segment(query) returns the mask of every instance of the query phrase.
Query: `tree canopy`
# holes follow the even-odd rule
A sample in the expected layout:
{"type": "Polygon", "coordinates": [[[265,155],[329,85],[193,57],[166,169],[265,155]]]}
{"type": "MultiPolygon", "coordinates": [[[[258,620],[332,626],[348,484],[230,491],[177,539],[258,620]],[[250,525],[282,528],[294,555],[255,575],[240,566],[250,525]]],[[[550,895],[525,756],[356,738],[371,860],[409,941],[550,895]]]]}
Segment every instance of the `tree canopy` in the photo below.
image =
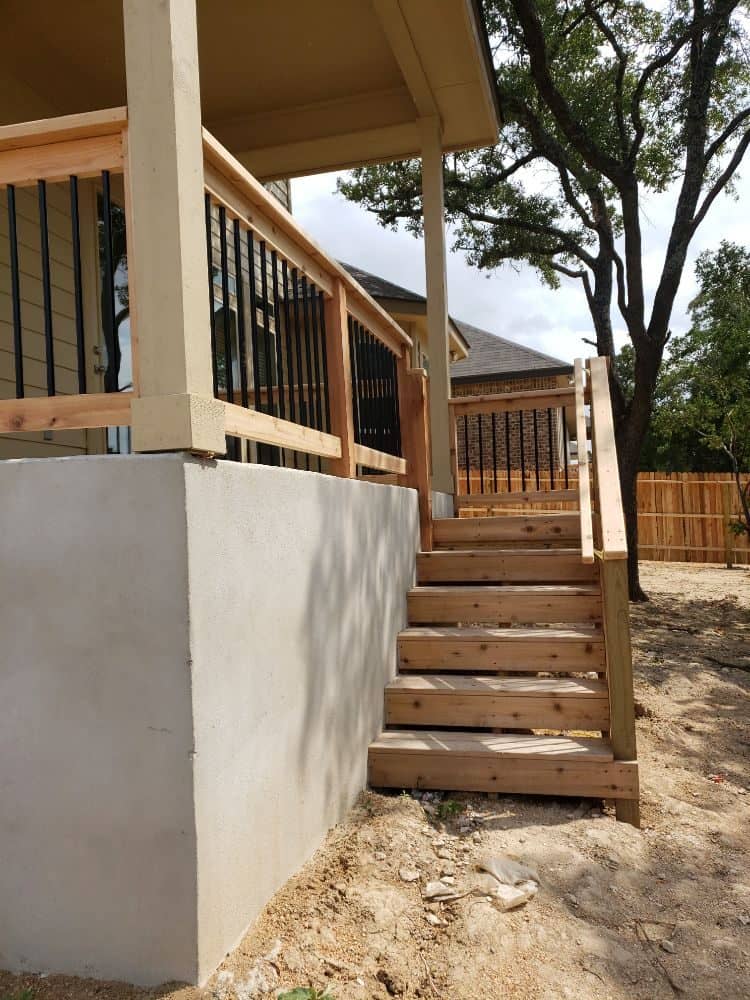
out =
{"type": "MultiPolygon", "coordinates": [[[[615,355],[612,312],[616,309],[633,347],[633,389],[627,398],[615,376],[612,385],[621,478],[631,553],[636,552],[635,481],[674,304],[691,240],[719,194],[730,186],[750,142],[750,72],[747,0],[672,0],[668,3],[613,0],[485,0],[484,9],[493,48],[503,127],[497,144],[490,149],[452,154],[445,161],[446,209],[455,231],[455,247],[479,268],[491,270],[508,261],[530,264],[550,286],[565,278],[580,281],[590,310],[598,354],[615,355]],[[662,194],[669,189],[674,208],[653,295],[647,291],[641,223],[643,193],[662,194]]],[[[338,185],[343,194],[376,214],[382,224],[420,231],[421,183],[419,161],[360,168],[338,185]]],[[[631,560],[631,593],[638,593],[636,557],[631,560]]]]}

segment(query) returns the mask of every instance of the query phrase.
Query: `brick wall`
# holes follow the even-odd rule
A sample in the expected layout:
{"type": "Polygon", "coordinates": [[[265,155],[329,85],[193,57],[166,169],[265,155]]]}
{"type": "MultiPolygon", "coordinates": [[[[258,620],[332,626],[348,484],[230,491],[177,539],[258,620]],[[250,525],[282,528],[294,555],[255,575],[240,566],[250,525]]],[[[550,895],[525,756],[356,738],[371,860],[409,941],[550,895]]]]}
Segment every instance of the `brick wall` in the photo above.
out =
{"type": "MultiPolygon", "coordinates": [[[[560,409],[552,409],[551,433],[547,409],[508,413],[498,413],[495,417],[493,438],[493,416],[489,414],[459,417],[457,423],[457,446],[460,492],[466,492],[466,438],[468,432],[469,466],[474,480],[482,467],[485,474],[485,491],[493,491],[496,472],[498,492],[506,489],[508,464],[512,471],[522,470],[522,460],[527,476],[527,489],[534,489],[536,485],[536,469],[538,464],[542,480],[546,480],[551,466],[555,473],[564,467],[563,423],[560,409]]],[[[452,384],[453,397],[489,395],[558,387],[566,381],[558,376],[546,376],[490,382],[465,382],[452,384]]]]}

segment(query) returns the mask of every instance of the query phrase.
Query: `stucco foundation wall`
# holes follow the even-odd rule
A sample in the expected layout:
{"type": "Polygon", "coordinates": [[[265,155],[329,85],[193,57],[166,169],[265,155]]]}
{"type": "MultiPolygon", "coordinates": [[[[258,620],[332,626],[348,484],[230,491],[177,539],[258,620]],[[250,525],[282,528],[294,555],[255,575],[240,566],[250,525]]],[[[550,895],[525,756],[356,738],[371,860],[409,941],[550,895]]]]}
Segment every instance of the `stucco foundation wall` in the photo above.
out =
{"type": "Polygon", "coordinates": [[[308,858],[366,784],[366,747],[381,727],[385,683],[395,673],[396,635],[403,625],[418,543],[417,497],[410,490],[281,469],[158,455],[0,461],[0,967],[123,979],[147,985],[170,980],[203,981],[230,950],[276,888],[308,858]]]}
{"type": "Polygon", "coordinates": [[[432,512],[434,518],[454,517],[454,498],[453,494],[442,492],[432,491],[432,512]]]}
{"type": "Polygon", "coordinates": [[[213,468],[196,463],[185,466],[190,590],[190,618],[195,746],[195,800],[198,854],[199,978],[205,978],[243,933],[273,892],[313,853],[328,829],[341,819],[366,782],[366,747],[382,726],[384,686],[396,670],[396,635],[405,622],[406,592],[412,584],[418,539],[417,497],[414,491],[284,469],[221,462],[213,468]]]}
{"type": "Polygon", "coordinates": [[[196,849],[191,762],[192,726],[188,637],[187,564],[183,463],[170,457],[85,457],[0,462],[0,943],[0,967],[16,970],[48,970],[149,983],[196,974],[196,849]]]}

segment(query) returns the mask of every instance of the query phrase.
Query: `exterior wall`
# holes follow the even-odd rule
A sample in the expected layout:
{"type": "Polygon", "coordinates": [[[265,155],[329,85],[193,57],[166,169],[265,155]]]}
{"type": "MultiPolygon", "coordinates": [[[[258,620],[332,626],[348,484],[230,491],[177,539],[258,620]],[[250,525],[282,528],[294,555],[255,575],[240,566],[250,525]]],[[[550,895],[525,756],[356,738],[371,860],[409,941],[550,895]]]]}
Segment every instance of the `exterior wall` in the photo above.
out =
{"type": "MultiPolygon", "coordinates": [[[[453,382],[452,393],[454,397],[497,394],[538,389],[555,388],[568,384],[567,376],[545,376],[486,382],[453,382]]],[[[553,410],[552,443],[552,464],[550,460],[550,450],[547,409],[537,411],[537,450],[540,468],[548,472],[551,463],[555,471],[561,469],[564,463],[561,419],[559,410],[553,410]]],[[[504,415],[498,415],[496,422],[495,446],[493,458],[491,415],[484,415],[482,419],[482,462],[485,472],[491,474],[496,467],[498,477],[508,469],[505,421],[504,415]]],[[[526,411],[523,417],[523,440],[524,464],[527,471],[533,473],[535,462],[534,419],[532,411],[526,411]]],[[[521,422],[518,412],[509,414],[510,448],[510,469],[515,470],[521,469],[521,422]]],[[[477,474],[480,468],[479,417],[473,414],[467,420],[470,469],[477,474]]],[[[459,421],[457,432],[457,449],[459,470],[466,470],[466,430],[463,421],[459,421]]]]}
{"type": "Polygon", "coordinates": [[[221,462],[217,468],[193,464],[186,468],[193,694],[201,979],[215,967],[275,890],[314,850],[329,827],[339,821],[366,782],[366,747],[382,727],[383,687],[395,671],[396,635],[405,622],[406,591],[412,585],[418,538],[417,494],[409,490],[290,470],[221,462]]]}
{"type": "Polygon", "coordinates": [[[432,491],[432,509],[433,517],[437,518],[450,517],[454,517],[454,499],[453,494],[444,493],[432,491]]]}
{"type": "Polygon", "coordinates": [[[0,631],[4,637],[0,679],[0,702],[12,707],[0,732],[0,858],[0,967],[45,969],[153,984],[167,979],[204,980],[232,947],[275,889],[304,862],[365,785],[367,744],[382,727],[383,686],[395,671],[396,635],[403,624],[418,542],[417,498],[410,490],[262,466],[204,462],[177,456],[94,457],[0,463],[1,526],[0,631]]]}
{"type": "Polygon", "coordinates": [[[196,845],[190,756],[193,742],[189,665],[186,533],[182,463],[174,459],[101,457],[0,462],[0,635],[0,701],[6,709],[0,732],[0,967],[63,972],[152,982],[195,975],[196,895],[196,845]]]}
{"type": "MultiPolygon", "coordinates": [[[[49,184],[47,188],[56,390],[63,395],[78,392],[75,324],[71,216],[67,184],[49,184]]],[[[23,332],[25,393],[28,397],[47,395],[39,220],[36,188],[24,187],[16,190],[16,200],[22,324],[23,332]]],[[[0,192],[0,399],[16,398],[12,319],[7,194],[3,188],[0,192]]],[[[87,453],[87,431],[59,431],[50,433],[19,434],[0,437],[0,458],[56,456],[87,453]]],[[[93,250],[95,238],[95,194],[91,182],[82,181],[80,186],[82,246],[93,250]]],[[[91,277],[96,284],[97,275],[85,267],[83,276],[87,286],[91,277]]],[[[91,331],[91,309],[86,328],[96,342],[99,330],[91,331]]],[[[98,327],[98,316],[94,310],[94,325],[98,327]]]]}

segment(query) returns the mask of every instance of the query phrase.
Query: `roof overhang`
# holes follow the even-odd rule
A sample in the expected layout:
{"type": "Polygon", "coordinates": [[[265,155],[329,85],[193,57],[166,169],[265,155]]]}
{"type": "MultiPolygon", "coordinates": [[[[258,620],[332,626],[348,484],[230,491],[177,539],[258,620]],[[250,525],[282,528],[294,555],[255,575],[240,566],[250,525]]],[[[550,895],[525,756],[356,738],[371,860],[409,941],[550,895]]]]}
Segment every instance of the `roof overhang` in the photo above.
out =
{"type": "MultiPolygon", "coordinates": [[[[287,0],[197,0],[203,123],[261,180],[345,168],[374,161],[399,159],[420,153],[418,119],[436,116],[440,121],[445,151],[489,145],[496,139],[500,119],[486,34],[477,0],[287,0]]],[[[4,5],[0,57],[3,77],[15,82],[15,88],[4,85],[0,94],[0,123],[25,120],[29,101],[53,114],[69,114],[126,104],[122,0],[71,0],[61,5],[44,0],[10,0],[4,5]]]]}
{"type": "MultiPolygon", "coordinates": [[[[422,334],[422,340],[426,343],[427,335],[426,302],[385,297],[370,292],[378,303],[402,326],[407,323],[416,321],[418,328],[422,334]]],[[[449,316],[449,350],[454,361],[463,360],[468,356],[470,348],[467,341],[454,321],[449,316]]]]}

